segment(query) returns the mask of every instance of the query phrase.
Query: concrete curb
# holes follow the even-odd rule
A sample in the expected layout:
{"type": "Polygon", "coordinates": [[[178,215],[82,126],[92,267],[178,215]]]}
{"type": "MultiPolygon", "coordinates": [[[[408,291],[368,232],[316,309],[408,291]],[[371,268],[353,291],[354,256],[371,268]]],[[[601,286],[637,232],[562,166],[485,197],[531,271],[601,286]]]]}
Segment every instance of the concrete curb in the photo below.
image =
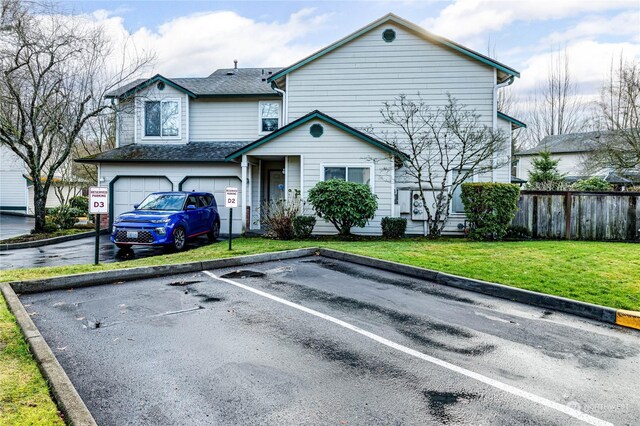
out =
{"type": "MultiPolygon", "coordinates": [[[[93,236],[95,236],[95,230],[85,232],[76,234],[57,237],[42,240],[18,243],[6,243],[0,244],[0,251],[14,250],[21,249],[32,248],[59,243],[81,239],[93,236]]],[[[108,230],[104,229],[100,231],[101,235],[107,234],[108,230]]]]}
{"type": "Polygon", "coordinates": [[[120,281],[125,281],[148,278],[157,276],[196,272],[204,270],[231,267],[249,264],[297,258],[313,255],[317,252],[317,248],[300,249],[226,258],[204,261],[199,261],[187,263],[126,269],[110,270],[36,280],[13,282],[9,283],[15,292],[23,294],[96,285],[107,284],[120,281]]]}
{"type": "Polygon", "coordinates": [[[352,254],[330,249],[321,248],[317,250],[320,255],[325,257],[349,262],[432,281],[436,283],[531,305],[563,312],[607,323],[620,325],[631,328],[640,329],[640,312],[620,310],[612,308],[545,294],[494,283],[462,277],[433,270],[382,260],[360,255],[352,254]]]}
{"type": "Polygon", "coordinates": [[[8,283],[2,283],[0,289],[10,310],[15,317],[36,360],[40,370],[47,381],[59,408],[65,415],[68,422],[75,426],[93,426],[97,424],[50,348],[36,327],[12,288],[8,283]]]}

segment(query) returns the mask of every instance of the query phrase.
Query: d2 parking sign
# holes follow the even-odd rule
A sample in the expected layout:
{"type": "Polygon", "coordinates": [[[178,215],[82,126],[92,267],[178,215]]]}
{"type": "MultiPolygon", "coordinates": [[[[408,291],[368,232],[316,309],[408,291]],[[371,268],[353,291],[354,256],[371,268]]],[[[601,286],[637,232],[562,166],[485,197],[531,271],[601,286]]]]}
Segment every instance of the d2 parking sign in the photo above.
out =
{"type": "Polygon", "coordinates": [[[108,188],[98,187],[89,187],[89,214],[108,214],[108,188]]]}
{"type": "Polygon", "coordinates": [[[238,188],[234,187],[227,187],[225,190],[225,207],[229,208],[233,208],[238,207],[238,188]]]}

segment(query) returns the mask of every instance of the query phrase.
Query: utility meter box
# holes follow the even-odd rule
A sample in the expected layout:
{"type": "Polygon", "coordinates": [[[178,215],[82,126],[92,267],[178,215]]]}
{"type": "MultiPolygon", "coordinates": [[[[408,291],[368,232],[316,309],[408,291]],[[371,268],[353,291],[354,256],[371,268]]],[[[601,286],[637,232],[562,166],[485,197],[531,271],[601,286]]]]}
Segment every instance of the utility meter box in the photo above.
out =
{"type": "MultiPolygon", "coordinates": [[[[417,221],[426,221],[428,216],[425,208],[423,204],[422,198],[420,195],[420,191],[416,190],[411,191],[411,219],[417,221]]],[[[435,207],[435,195],[433,191],[423,191],[428,207],[432,213],[435,207]]]]}

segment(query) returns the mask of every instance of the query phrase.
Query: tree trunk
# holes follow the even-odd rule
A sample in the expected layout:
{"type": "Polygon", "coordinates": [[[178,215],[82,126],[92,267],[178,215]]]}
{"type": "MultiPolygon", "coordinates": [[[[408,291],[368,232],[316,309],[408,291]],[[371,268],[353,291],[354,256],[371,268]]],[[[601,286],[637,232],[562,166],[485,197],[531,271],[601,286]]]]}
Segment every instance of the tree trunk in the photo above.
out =
{"type": "Polygon", "coordinates": [[[46,201],[46,194],[42,184],[34,181],[34,205],[35,225],[34,229],[36,233],[41,233],[45,232],[46,201]]]}

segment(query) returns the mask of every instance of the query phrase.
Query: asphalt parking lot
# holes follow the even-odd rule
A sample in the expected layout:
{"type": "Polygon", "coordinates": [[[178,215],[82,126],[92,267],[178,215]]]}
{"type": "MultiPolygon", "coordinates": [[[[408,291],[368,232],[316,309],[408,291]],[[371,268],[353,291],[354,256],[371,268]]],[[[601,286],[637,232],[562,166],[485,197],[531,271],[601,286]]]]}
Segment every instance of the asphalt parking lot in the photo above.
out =
{"type": "Polygon", "coordinates": [[[34,226],[34,219],[30,217],[17,215],[5,214],[0,214],[0,240],[14,237],[30,233],[30,231],[34,226]]]}
{"type": "MultiPolygon", "coordinates": [[[[89,237],[80,239],[33,248],[17,249],[0,252],[0,270],[81,264],[94,263],[94,253],[95,237],[89,237]]],[[[99,263],[108,263],[125,261],[153,256],[166,253],[162,247],[146,246],[134,246],[132,250],[123,250],[116,247],[109,239],[109,235],[101,235],[100,239],[99,258],[99,263]]],[[[188,241],[186,250],[210,243],[205,236],[188,241]]]]}
{"type": "Polygon", "coordinates": [[[19,297],[99,424],[184,424],[456,424],[481,425],[548,424],[637,424],[640,402],[636,387],[640,371],[639,332],[446,287],[366,267],[317,257],[250,265],[237,272],[235,268],[68,290],[26,295],[19,297]]]}

